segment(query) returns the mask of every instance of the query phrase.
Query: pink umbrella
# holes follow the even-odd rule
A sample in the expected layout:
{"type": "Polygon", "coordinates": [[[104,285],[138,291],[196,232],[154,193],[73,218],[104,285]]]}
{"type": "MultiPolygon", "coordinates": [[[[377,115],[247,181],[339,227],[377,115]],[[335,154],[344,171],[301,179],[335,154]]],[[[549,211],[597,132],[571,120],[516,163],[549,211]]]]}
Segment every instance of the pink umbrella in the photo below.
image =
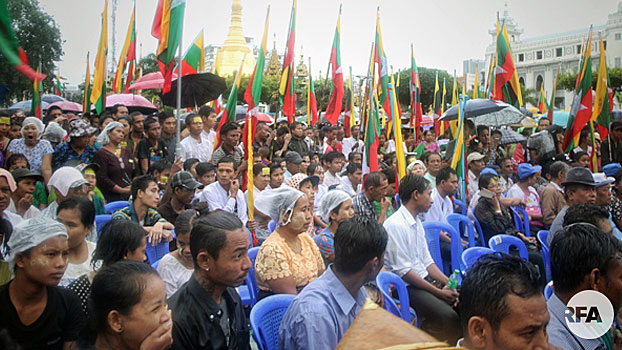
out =
{"type": "Polygon", "coordinates": [[[74,112],[81,113],[83,110],[83,106],[80,104],[74,102],[66,101],[58,101],[48,105],[46,109],[48,109],[53,106],[56,106],[60,108],[64,112],[74,112]]]}
{"type": "MultiPolygon", "coordinates": [[[[152,73],[146,74],[135,81],[129,88],[131,90],[160,89],[163,87],[164,79],[161,72],[156,72],[152,73]]],[[[172,79],[176,79],[177,75],[173,73],[172,79]]]]}
{"type": "MultiPolygon", "coordinates": [[[[130,94],[114,94],[106,97],[106,109],[110,109],[117,104],[122,104],[128,108],[129,112],[138,111],[143,113],[150,114],[157,111],[157,107],[144,97],[140,95],[130,94]]],[[[94,104],[91,109],[92,110],[96,109],[95,108],[94,104]]]]}
{"type": "Polygon", "coordinates": [[[270,115],[263,113],[258,113],[257,118],[258,121],[260,121],[264,122],[268,124],[272,124],[274,121],[274,120],[270,115]]]}

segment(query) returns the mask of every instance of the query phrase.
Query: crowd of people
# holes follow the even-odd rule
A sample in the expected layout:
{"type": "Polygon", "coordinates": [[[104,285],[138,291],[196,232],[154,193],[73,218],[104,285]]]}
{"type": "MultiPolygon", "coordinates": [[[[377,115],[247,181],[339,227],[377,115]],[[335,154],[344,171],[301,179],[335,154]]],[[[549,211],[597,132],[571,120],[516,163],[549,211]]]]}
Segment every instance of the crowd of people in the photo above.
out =
{"type": "Polygon", "coordinates": [[[548,349],[550,345],[565,348],[612,349],[622,338],[617,320],[610,335],[588,341],[574,336],[563,321],[565,306],[578,291],[594,289],[608,297],[617,313],[622,306],[620,274],[622,270],[622,151],[622,121],[611,122],[609,135],[592,147],[583,133],[577,148],[566,154],[561,147],[564,130],[542,117],[537,128],[520,130],[527,141],[503,144],[501,129],[465,122],[465,180],[450,166],[455,143],[448,134],[437,136],[433,127],[425,129],[417,141],[412,129],[404,129],[405,141],[401,146],[383,132],[380,139],[378,171],[367,171],[360,125],[312,126],[280,119],[271,125],[259,121],[254,137],[252,160],[244,156],[241,125],[231,121],[218,128],[218,115],[208,105],[186,115],[180,123],[181,143],[176,140],[178,120],[166,110],[150,116],[118,104],[100,116],[76,116],[51,106],[42,120],[24,115],[23,111],[0,111],[0,338],[0,344],[17,344],[24,349],[83,349],[250,349],[248,311],[236,289],[254,269],[260,299],[276,294],[296,295],[278,330],[281,349],[334,349],[369,297],[381,303],[375,279],[381,270],[396,274],[405,282],[411,306],[420,320],[421,328],[439,340],[473,349],[548,349]],[[468,237],[438,233],[442,263],[431,257],[423,222],[447,223],[448,215],[464,210],[478,224],[477,239],[484,247],[495,234],[513,235],[525,244],[529,258],[521,260],[518,249],[483,257],[466,273],[459,289],[452,288],[448,271],[453,239],[468,247],[468,237]],[[543,296],[548,274],[537,233],[546,229],[554,294],[547,302],[543,296]],[[146,248],[168,241],[170,252],[156,262],[147,260],[146,248]],[[109,203],[125,201],[104,225],[95,223],[109,203]],[[398,179],[396,147],[405,148],[407,175],[398,179]],[[260,247],[253,265],[247,253],[252,246],[260,247]],[[246,182],[249,167],[253,174],[252,197],[246,182]],[[516,227],[515,216],[530,224],[516,227]],[[590,171],[593,154],[599,163],[590,171]]]}

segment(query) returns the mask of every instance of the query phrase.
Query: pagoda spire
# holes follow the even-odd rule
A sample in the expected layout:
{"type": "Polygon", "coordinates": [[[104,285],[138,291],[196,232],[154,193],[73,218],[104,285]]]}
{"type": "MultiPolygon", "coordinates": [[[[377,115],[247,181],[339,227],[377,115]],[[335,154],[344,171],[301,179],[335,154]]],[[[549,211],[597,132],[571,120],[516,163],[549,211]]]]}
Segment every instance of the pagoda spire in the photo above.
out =
{"type": "Polygon", "coordinates": [[[230,75],[239,69],[240,64],[245,55],[247,56],[244,62],[242,74],[252,74],[255,64],[255,59],[253,53],[248,45],[242,29],[242,7],[241,0],[233,0],[231,16],[228,34],[223,46],[219,50],[216,63],[219,68],[219,74],[223,75],[230,75]]]}

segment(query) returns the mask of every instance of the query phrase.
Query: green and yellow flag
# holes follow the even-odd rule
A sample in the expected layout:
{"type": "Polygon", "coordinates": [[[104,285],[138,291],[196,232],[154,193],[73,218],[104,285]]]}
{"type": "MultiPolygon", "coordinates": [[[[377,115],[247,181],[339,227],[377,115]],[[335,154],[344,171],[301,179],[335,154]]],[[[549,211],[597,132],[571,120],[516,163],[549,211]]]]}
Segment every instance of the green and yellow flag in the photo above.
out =
{"type": "Polygon", "coordinates": [[[95,105],[97,114],[101,114],[105,110],[106,88],[106,59],[108,46],[107,25],[107,8],[108,0],[105,0],[104,9],[102,13],[102,22],[100,35],[97,54],[95,60],[95,68],[93,80],[93,85],[90,98],[91,103],[95,105]]]}

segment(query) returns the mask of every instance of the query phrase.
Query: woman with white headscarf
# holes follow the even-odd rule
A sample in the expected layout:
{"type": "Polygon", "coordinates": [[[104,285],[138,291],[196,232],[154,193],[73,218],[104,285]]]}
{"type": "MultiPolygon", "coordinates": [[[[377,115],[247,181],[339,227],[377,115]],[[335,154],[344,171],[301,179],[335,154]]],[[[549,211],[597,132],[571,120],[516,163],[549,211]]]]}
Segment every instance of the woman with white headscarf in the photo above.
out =
{"type": "Polygon", "coordinates": [[[259,298],[274,294],[298,294],[306,285],[319,277],[325,270],[324,263],[318,247],[306,232],[312,216],[309,200],[305,194],[291,187],[283,186],[276,189],[263,191],[255,201],[255,209],[271,217],[277,224],[277,228],[262,244],[255,261],[256,279],[260,290],[259,298]]]}
{"type": "Polygon", "coordinates": [[[134,176],[136,167],[132,156],[128,149],[121,147],[121,143],[125,138],[125,129],[122,123],[116,122],[111,122],[105,127],[97,138],[97,141],[103,145],[95,154],[93,161],[99,166],[96,176],[97,184],[107,202],[126,200],[129,198],[131,181],[134,176]]]}
{"type": "Polygon", "coordinates": [[[326,263],[334,261],[334,236],[341,222],[354,217],[354,212],[352,198],[349,194],[343,191],[334,189],[328,192],[324,195],[320,203],[320,211],[321,217],[324,222],[329,223],[328,227],[323,229],[320,233],[313,238],[319,249],[326,263]]]}
{"type": "Polygon", "coordinates": [[[6,155],[7,159],[13,154],[23,154],[27,159],[30,165],[30,170],[35,173],[43,175],[45,183],[47,183],[52,173],[52,168],[51,163],[52,159],[53,149],[49,141],[41,139],[44,131],[44,124],[37,118],[33,117],[29,117],[24,119],[21,130],[22,138],[12,140],[7,147],[6,155]]]}

